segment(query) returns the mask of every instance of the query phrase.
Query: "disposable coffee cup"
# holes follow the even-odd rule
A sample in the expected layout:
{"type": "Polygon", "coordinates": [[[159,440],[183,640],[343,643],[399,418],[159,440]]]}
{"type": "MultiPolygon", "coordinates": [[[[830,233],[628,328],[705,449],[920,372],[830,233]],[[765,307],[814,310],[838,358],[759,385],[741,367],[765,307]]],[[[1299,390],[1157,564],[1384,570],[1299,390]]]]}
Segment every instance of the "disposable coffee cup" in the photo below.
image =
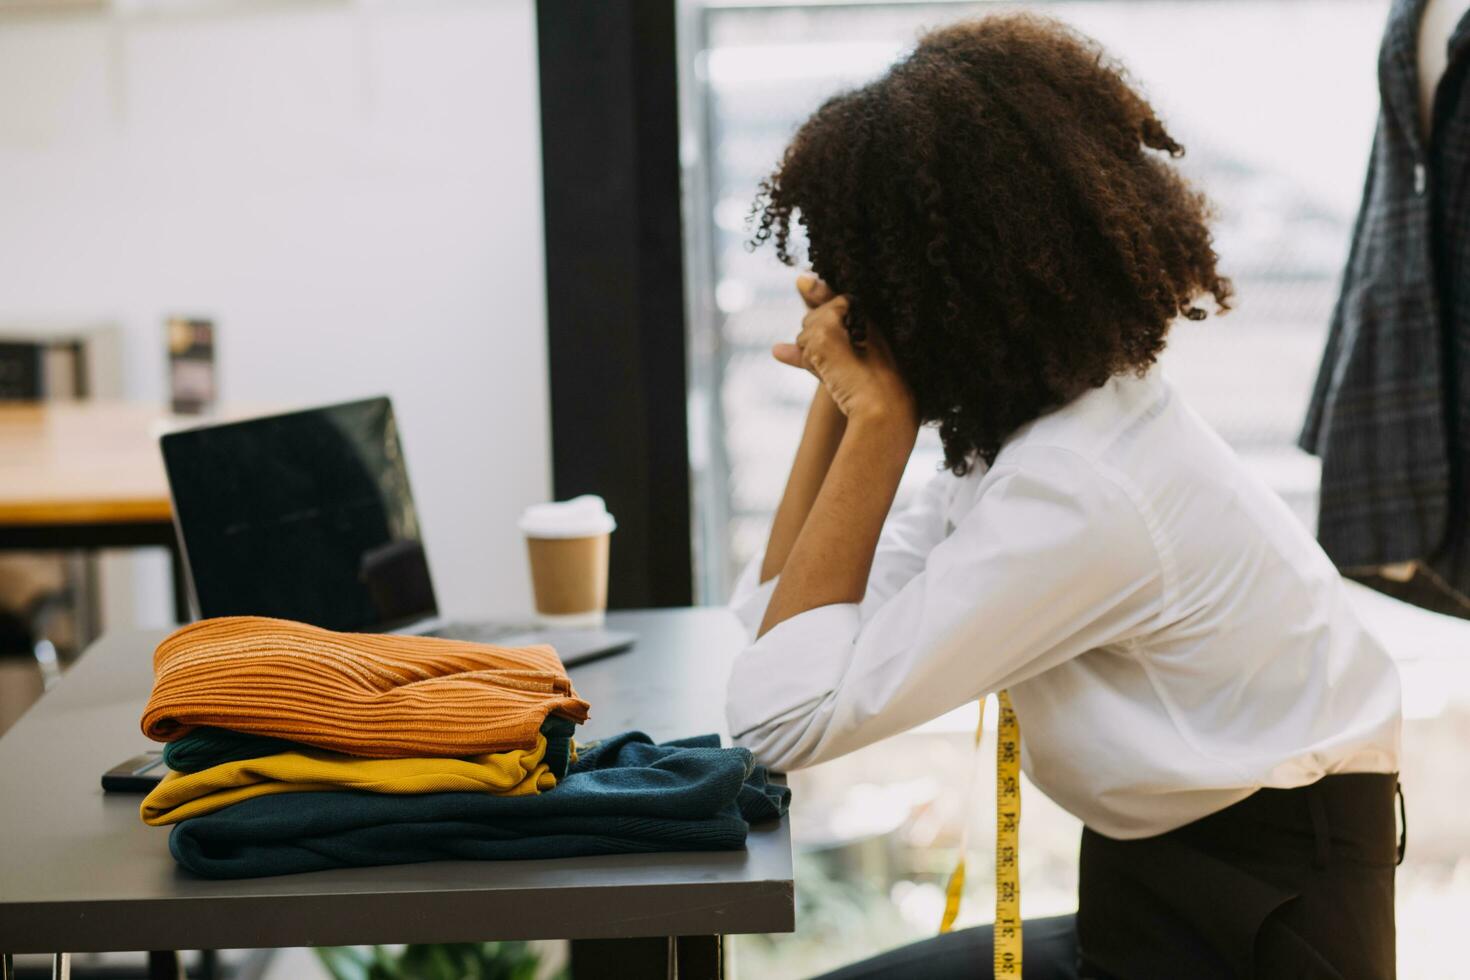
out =
{"type": "Polygon", "coordinates": [[[593,628],[603,625],[606,607],[610,534],[617,526],[600,496],[584,495],[567,501],[534,505],[523,513],[519,526],[526,538],[537,617],[543,625],[570,628],[593,628]]]}

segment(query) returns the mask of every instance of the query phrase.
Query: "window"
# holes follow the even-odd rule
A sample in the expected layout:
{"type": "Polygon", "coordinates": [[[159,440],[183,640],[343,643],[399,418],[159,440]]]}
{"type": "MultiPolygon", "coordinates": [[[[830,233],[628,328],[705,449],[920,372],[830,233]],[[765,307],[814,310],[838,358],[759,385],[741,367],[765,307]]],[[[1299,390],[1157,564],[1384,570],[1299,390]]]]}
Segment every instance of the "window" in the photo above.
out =
{"type": "MultiPolygon", "coordinates": [[[[1318,363],[1360,192],[1377,107],[1376,50],[1387,7],[1385,0],[1180,0],[1071,0],[1029,5],[1074,24],[1124,61],[1188,152],[1181,165],[1213,198],[1221,212],[1216,227],[1223,271],[1237,283],[1237,308],[1223,319],[1175,325],[1164,369],[1189,400],[1310,525],[1315,522],[1316,460],[1294,447],[1318,363]]],[[[690,161],[692,269],[691,406],[703,598],[717,602],[727,594],[735,574],[758,549],[781,491],[810,392],[809,380],[770,361],[770,344],[793,336],[800,315],[790,270],[777,263],[770,248],[749,252],[746,220],[758,181],[769,172],[796,126],[828,95],[881,73],[928,26],[1003,7],[987,3],[712,4],[690,8],[685,59],[691,123],[685,154],[690,161]]],[[[937,440],[928,432],[906,482],[907,490],[932,472],[939,458],[937,440]]]]}

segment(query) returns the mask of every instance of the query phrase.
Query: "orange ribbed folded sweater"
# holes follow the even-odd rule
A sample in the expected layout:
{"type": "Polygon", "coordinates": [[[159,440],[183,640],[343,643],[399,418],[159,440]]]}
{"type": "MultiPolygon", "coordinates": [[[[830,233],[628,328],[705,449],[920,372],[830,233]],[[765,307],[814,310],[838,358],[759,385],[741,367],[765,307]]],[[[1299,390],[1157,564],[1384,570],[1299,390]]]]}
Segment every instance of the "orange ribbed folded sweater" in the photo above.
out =
{"type": "Polygon", "coordinates": [[[463,756],[532,748],[547,714],[555,711],[579,722],[586,720],[589,705],[577,696],[555,651],[549,646],[506,648],[434,637],[341,633],[289,621],[259,617],[221,617],[184,626],[165,639],[154,652],[155,685],[141,720],[147,737],[167,743],[203,725],[271,736],[364,757],[463,756]]]}

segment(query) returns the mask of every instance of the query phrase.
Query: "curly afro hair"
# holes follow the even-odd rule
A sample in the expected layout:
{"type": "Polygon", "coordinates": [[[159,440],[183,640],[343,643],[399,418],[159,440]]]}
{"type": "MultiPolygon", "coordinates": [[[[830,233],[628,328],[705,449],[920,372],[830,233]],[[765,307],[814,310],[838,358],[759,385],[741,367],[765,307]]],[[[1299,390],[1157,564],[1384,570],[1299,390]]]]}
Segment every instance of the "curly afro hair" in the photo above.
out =
{"type": "Polygon", "coordinates": [[[870,324],[888,340],[925,423],[937,424],[949,469],[962,476],[979,457],[989,464],[1014,429],[1124,371],[1145,372],[1164,347],[1168,326],[1178,316],[1204,318],[1194,300],[1208,292],[1220,313],[1228,310],[1232,284],[1217,273],[1207,205],[1166,160],[1183,154],[1150,107],[1096,44],[1054,20],[1027,15],[995,15],[935,30],[880,79],[828,100],[799,130],[754,202],[752,247],[773,239],[780,260],[792,265],[792,220],[804,227],[812,269],[852,303],[846,324],[855,343],[861,343],[870,324]]]}

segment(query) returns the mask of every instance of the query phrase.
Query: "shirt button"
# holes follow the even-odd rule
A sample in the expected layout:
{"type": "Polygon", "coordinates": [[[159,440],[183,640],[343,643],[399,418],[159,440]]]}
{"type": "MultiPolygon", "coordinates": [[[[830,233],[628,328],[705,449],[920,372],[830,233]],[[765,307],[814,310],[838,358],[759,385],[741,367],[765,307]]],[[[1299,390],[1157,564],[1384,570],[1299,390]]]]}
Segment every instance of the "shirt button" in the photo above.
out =
{"type": "Polygon", "coordinates": [[[1427,182],[1427,178],[1425,166],[1421,163],[1416,163],[1414,167],[1414,193],[1421,196],[1425,193],[1427,182]]]}

